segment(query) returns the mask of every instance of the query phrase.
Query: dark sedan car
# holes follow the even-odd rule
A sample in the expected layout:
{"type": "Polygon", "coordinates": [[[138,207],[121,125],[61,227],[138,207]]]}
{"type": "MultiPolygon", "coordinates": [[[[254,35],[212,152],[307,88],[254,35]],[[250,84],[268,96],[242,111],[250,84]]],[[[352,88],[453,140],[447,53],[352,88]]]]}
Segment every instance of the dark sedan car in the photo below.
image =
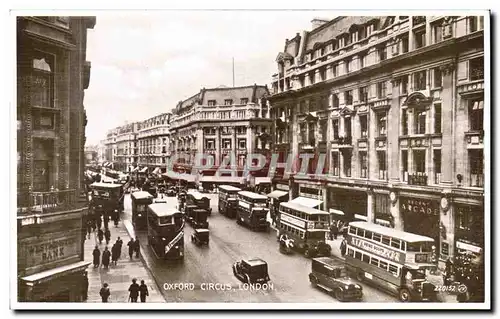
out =
{"type": "Polygon", "coordinates": [[[234,275],[240,280],[245,283],[258,283],[262,284],[267,283],[270,279],[268,273],[268,267],[267,263],[263,260],[259,258],[252,258],[254,259],[242,260],[234,263],[232,267],[234,275]]]}

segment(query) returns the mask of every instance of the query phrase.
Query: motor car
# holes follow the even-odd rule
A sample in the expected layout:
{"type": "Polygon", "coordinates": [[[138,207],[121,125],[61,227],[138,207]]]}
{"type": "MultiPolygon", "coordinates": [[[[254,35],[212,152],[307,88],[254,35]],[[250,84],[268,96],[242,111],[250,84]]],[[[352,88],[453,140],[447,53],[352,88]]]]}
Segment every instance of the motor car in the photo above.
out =
{"type": "Polygon", "coordinates": [[[319,287],[335,297],[338,301],[348,301],[352,300],[359,301],[363,299],[363,290],[362,286],[348,276],[347,270],[343,261],[327,257],[321,257],[317,258],[313,258],[311,264],[312,270],[309,276],[309,280],[314,287],[319,287]]]}
{"type": "Polygon", "coordinates": [[[259,284],[267,283],[270,279],[268,272],[268,264],[263,260],[259,258],[253,258],[251,259],[243,259],[234,263],[232,267],[234,275],[241,281],[245,283],[261,283],[259,284]]]}
{"type": "Polygon", "coordinates": [[[175,197],[177,194],[175,188],[170,188],[166,190],[165,193],[167,196],[171,197],[175,197]]]}
{"type": "Polygon", "coordinates": [[[192,235],[191,236],[191,241],[198,246],[205,245],[209,245],[209,230],[207,229],[197,228],[199,229],[194,229],[194,231],[192,235]]]}

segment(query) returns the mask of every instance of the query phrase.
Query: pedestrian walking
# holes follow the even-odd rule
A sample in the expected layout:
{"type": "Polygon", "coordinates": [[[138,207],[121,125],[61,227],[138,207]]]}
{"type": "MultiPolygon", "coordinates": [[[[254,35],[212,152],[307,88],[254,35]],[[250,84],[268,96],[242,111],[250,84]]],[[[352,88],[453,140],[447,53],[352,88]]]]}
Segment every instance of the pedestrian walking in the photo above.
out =
{"type": "Polygon", "coordinates": [[[118,237],[116,242],[118,245],[118,250],[119,252],[118,259],[122,258],[121,257],[122,248],[123,244],[123,240],[119,237],[118,237]]]}
{"type": "Polygon", "coordinates": [[[135,282],[138,281],[134,278],[133,280],[132,278],[132,283],[129,288],[128,291],[130,292],[129,296],[129,300],[132,302],[137,302],[137,300],[139,293],[140,288],[138,284],[135,282]]]}
{"type": "Polygon", "coordinates": [[[86,301],[88,298],[88,286],[89,288],[88,272],[86,271],[84,271],[82,281],[82,295],[83,301],[86,301]]]}
{"type": "Polygon", "coordinates": [[[133,253],[135,249],[135,245],[134,240],[132,237],[131,239],[128,243],[128,245],[127,243],[130,259],[134,258],[133,257],[133,253]]]}
{"type": "Polygon", "coordinates": [[[92,232],[92,224],[91,220],[88,220],[87,223],[87,231],[88,239],[92,238],[90,237],[92,232]]]}
{"type": "Polygon", "coordinates": [[[107,229],[108,229],[109,219],[109,217],[107,213],[105,214],[104,214],[103,218],[104,228],[107,229]]]}
{"type": "Polygon", "coordinates": [[[107,283],[104,283],[102,288],[100,289],[100,293],[99,293],[101,297],[103,303],[107,303],[108,301],[108,299],[111,293],[107,283]]]}
{"type": "Polygon", "coordinates": [[[99,244],[102,244],[102,239],[103,241],[104,234],[101,228],[98,229],[98,234],[97,234],[98,236],[99,244]]]}
{"type": "Polygon", "coordinates": [[[100,213],[96,214],[96,223],[97,229],[100,229],[102,226],[102,221],[100,213]]]}
{"type": "Polygon", "coordinates": [[[92,233],[93,232],[95,232],[97,228],[96,222],[96,218],[94,216],[91,220],[92,233]]]}
{"type": "Polygon", "coordinates": [[[104,234],[104,235],[106,242],[107,246],[109,243],[111,238],[111,234],[109,229],[107,228],[106,227],[104,234]]]}
{"type": "Polygon", "coordinates": [[[333,236],[333,240],[336,240],[338,236],[339,229],[338,228],[337,223],[332,223],[331,228],[331,236],[333,236]]]}
{"type": "Polygon", "coordinates": [[[146,302],[146,296],[149,296],[149,294],[148,290],[147,285],[146,286],[144,280],[141,280],[141,285],[139,286],[140,294],[140,301],[142,302],[146,302]]]}
{"type": "Polygon", "coordinates": [[[96,245],[94,250],[93,251],[93,260],[94,268],[95,268],[99,267],[100,261],[100,257],[101,253],[97,245],[96,245]]]}
{"type": "Polygon", "coordinates": [[[102,254],[102,265],[105,267],[103,268],[108,268],[109,266],[111,254],[107,247],[105,247],[105,249],[102,254]]]}
{"type": "Polygon", "coordinates": [[[112,262],[114,265],[118,265],[117,264],[118,257],[120,253],[118,249],[119,249],[119,246],[116,242],[112,247],[111,252],[112,258],[112,262]]]}
{"type": "Polygon", "coordinates": [[[347,244],[346,246],[346,241],[347,240],[343,239],[340,246],[341,255],[344,256],[345,256],[346,252],[347,244]]]}
{"type": "Polygon", "coordinates": [[[140,248],[140,246],[139,239],[136,238],[134,245],[135,245],[135,249],[134,250],[136,254],[136,258],[139,258],[140,248]]]}

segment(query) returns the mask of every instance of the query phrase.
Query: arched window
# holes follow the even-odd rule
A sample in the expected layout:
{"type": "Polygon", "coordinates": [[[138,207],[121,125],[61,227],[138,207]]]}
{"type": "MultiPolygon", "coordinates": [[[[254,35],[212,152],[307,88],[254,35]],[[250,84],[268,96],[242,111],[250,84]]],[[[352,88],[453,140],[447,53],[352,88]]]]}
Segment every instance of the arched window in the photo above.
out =
{"type": "Polygon", "coordinates": [[[53,100],[54,83],[53,82],[53,57],[36,51],[32,60],[31,79],[31,106],[38,107],[54,107],[53,100]]]}

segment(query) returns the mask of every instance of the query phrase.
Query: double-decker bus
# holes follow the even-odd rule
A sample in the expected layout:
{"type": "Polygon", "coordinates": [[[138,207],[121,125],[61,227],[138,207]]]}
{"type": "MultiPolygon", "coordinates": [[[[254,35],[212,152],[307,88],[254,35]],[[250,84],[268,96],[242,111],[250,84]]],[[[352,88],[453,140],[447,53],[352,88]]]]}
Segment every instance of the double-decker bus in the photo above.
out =
{"type": "Polygon", "coordinates": [[[132,207],[132,221],[134,225],[137,229],[144,228],[147,224],[147,206],[153,203],[153,197],[150,193],[143,191],[139,191],[131,193],[132,207]]]}
{"type": "Polygon", "coordinates": [[[163,259],[183,259],[184,255],[184,228],[185,222],[183,214],[166,203],[153,203],[148,206],[148,214],[147,218],[148,222],[148,243],[157,257],[163,259]]]}
{"type": "Polygon", "coordinates": [[[434,285],[426,280],[426,274],[425,270],[435,266],[431,261],[431,255],[434,239],[424,236],[397,230],[379,225],[366,222],[351,222],[348,229],[345,261],[349,271],[361,281],[367,281],[397,296],[402,302],[414,301],[434,301],[436,297],[434,285]]]}
{"type": "Polygon", "coordinates": [[[196,190],[189,190],[186,195],[186,205],[194,205],[201,209],[206,209],[209,215],[211,215],[210,198],[208,197],[196,190]]]}
{"type": "Polygon", "coordinates": [[[239,191],[238,194],[238,206],[236,214],[236,222],[239,224],[244,224],[248,226],[253,230],[269,230],[269,225],[267,221],[267,215],[269,211],[267,207],[267,196],[247,191],[239,191]]]}
{"type": "Polygon", "coordinates": [[[305,206],[295,202],[282,202],[279,209],[277,225],[278,229],[278,239],[282,235],[286,235],[293,240],[295,249],[303,253],[305,257],[309,258],[323,256],[331,256],[331,246],[326,243],[326,237],[329,230],[329,213],[313,208],[305,206]]]}
{"type": "Polygon", "coordinates": [[[238,192],[242,191],[241,189],[233,186],[227,185],[220,185],[218,189],[218,194],[219,200],[218,205],[219,213],[228,217],[235,218],[238,205],[238,192]]]}

